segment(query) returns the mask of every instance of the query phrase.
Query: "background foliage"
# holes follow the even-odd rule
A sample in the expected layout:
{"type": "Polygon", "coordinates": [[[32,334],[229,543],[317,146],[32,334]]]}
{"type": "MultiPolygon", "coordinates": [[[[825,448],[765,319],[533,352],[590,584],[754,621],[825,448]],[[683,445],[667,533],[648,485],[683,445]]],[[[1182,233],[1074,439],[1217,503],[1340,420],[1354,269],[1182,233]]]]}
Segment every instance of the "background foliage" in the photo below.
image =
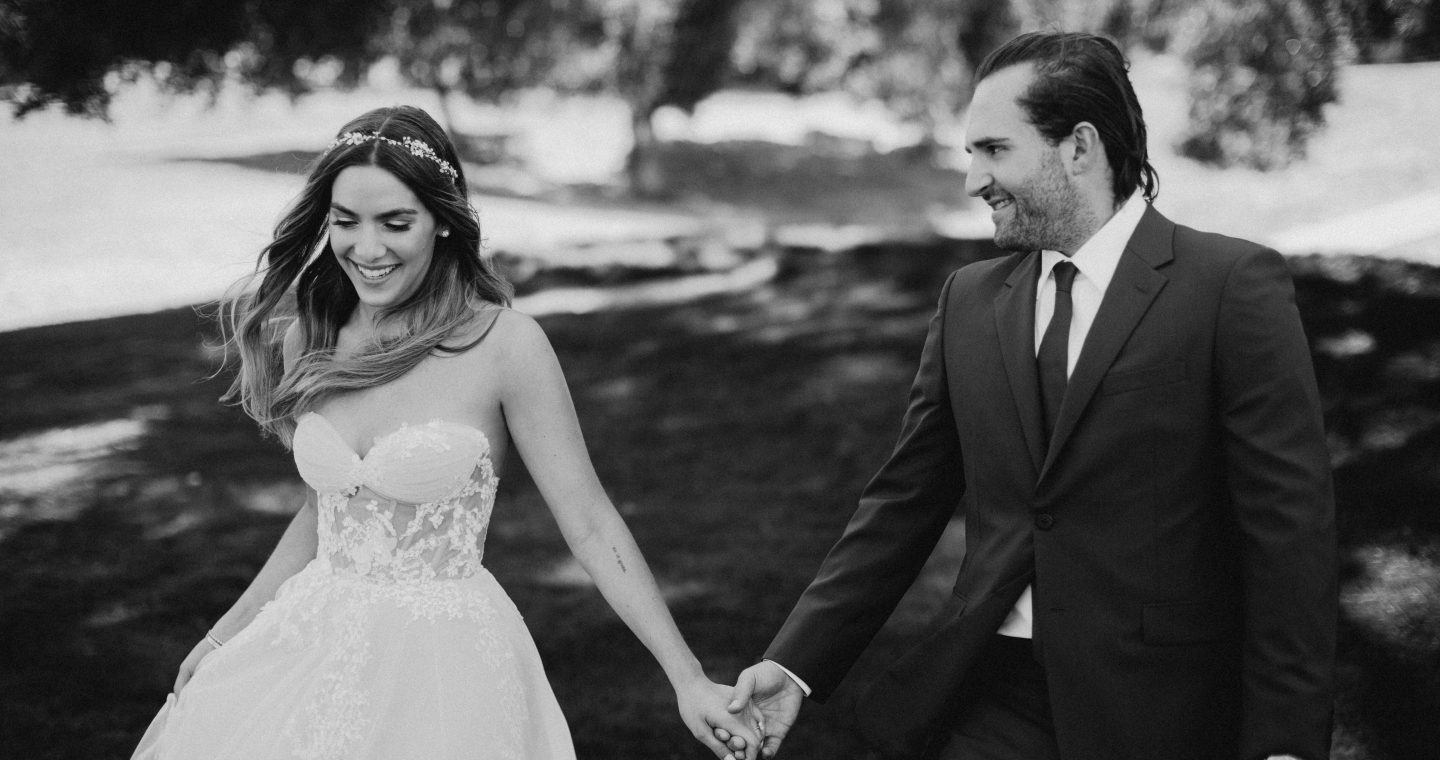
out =
{"type": "Polygon", "coordinates": [[[801,93],[839,91],[882,102],[900,116],[920,124],[928,139],[967,102],[974,64],[999,42],[1021,30],[1055,28],[1103,32],[1128,45],[1181,51],[1192,70],[1190,85],[1192,131],[1183,144],[1188,155],[1206,162],[1274,168],[1302,155],[1306,141],[1324,122],[1323,107],[1336,98],[1337,66],[1349,60],[1420,60],[1440,57],[1440,0],[1203,0],[1197,3],[1168,0],[773,0],[352,0],[209,2],[202,0],[0,0],[0,95],[14,103],[16,116],[57,103],[73,113],[103,116],[117,84],[148,72],[176,90],[212,89],[227,80],[299,93],[318,86],[354,86],[377,61],[394,61],[406,81],[441,92],[494,102],[526,88],[612,92],[631,106],[635,149],[627,168],[630,187],[641,195],[664,192],[653,161],[651,116],[666,104],[688,109],[723,86],[738,85],[801,93]]]}

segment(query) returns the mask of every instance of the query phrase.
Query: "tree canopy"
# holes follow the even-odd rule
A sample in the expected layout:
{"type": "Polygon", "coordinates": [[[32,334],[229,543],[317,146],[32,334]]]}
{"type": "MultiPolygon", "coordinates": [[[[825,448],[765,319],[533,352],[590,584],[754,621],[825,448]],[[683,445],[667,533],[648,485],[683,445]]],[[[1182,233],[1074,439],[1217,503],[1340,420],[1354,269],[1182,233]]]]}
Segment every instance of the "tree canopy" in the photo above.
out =
{"type": "Polygon", "coordinates": [[[73,114],[104,116],[113,93],[113,82],[151,69],[170,87],[184,92],[213,85],[230,73],[256,88],[298,91],[307,87],[303,63],[329,58],[340,63],[341,84],[354,83],[374,53],[371,43],[378,12],[389,0],[308,0],[302,4],[281,0],[246,0],[242,2],[212,2],[208,0],[0,0],[0,94],[15,103],[17,116],[58,103],[73,114]]]}
{"type": "Polygon", "coordinates": [[[632,181],[640,179],[651,114],[666,104],[688,109],[717,89],[730,84],[805,93],[841,90],[886,103],[898,116],[931,127],[958,113],[969,97],[972,73],[979,59],[1005,39],[1023,29],[1058,28],[1105,32],[1125,45],[1165,49],[1182,55],[1190,67],[1191,130],[1182,149],[1199,160],[1269,168],[1302,154],[1306,138],[1323,124],[1323,106],[1337,98],[1336,75],[1344,61],[1440,59],[1440,0],[1201,0],[1192,4],[1165,0],[419,0],[238,0],[0,0],[0,97],[13,103],[16,116],[57,104],[73,114],[103,116],[118,83],[147,72],[175,91],[194,91],[235,79],[252,87],[298,93],[317,85],[354,85],[380,59],[394,60],[406,81],[429,89],[492,101],[526,87],[612,92],[631,105],[638,149],[632,157],[632,181]]]}

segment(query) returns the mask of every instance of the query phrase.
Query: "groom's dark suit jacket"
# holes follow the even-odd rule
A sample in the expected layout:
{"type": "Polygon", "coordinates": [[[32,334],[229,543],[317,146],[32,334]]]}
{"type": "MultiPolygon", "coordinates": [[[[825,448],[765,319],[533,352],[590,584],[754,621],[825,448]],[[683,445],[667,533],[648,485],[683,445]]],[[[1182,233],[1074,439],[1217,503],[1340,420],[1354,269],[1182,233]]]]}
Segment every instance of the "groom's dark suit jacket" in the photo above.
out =
{"type": "Polygon", "coordinates": [[[1288,752],[1310,760],[1328,758],[1337,605],[1333,498],[1317,390],[1286,264],[1277,253],[1254,244],[1178,226],[1148,207],[1119,262],[1070,379],[1051,444],[1044,443],[1035,356],[1034,319],[1039,253],[1017,254],[964,267],[948,279],[929,329],[897,448],[863,493],[858,509],[765,656],[801,676],[820,700],[827,698],[912,583],[964,496],[967,550],[952,592],[929,631],[862,696],[856,714],[863,736],[888,757],[913,757],[951,718],[966,672],[1028,584],[1033,584],[1035,646],[1047,674],[1059,748],[1065,760],[1238,759],[1288,752]]]}

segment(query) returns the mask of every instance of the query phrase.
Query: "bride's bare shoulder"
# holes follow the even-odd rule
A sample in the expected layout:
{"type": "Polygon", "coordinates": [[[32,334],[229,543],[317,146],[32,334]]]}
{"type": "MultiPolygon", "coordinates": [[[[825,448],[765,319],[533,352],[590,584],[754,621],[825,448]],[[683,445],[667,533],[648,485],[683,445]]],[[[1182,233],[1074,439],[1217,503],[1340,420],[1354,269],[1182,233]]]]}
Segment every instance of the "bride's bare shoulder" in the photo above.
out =
{"type": "Polygon", "coordinates": [[[477,348],[485,348],[489,352],[507,353],[532,350],[548,343],[543,331],[535,319],[523,313],[507,307],[491,304],[487,304],[476,309],[474,317],[455,333],[450,343],[459,346],[467,353],[477,348]]]}

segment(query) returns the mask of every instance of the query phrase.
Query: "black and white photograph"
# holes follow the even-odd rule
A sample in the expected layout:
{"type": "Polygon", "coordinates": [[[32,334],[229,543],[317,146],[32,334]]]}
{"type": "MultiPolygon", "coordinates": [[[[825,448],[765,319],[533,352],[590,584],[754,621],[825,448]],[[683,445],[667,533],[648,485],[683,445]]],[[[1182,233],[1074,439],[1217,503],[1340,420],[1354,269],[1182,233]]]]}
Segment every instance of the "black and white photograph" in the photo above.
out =
{"type": "Polygon", "coordinates": [[[0,0],[0,760],[1440,760],[1440,0],[0,0]]]}

